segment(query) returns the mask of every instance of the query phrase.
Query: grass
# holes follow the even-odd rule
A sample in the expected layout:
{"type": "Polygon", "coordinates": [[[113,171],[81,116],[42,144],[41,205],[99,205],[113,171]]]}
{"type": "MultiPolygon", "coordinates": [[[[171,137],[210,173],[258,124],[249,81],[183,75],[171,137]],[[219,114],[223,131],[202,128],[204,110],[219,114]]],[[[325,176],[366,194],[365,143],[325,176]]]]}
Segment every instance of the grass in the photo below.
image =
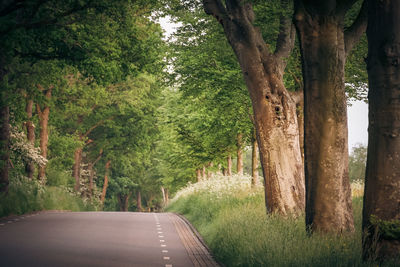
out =
{"type": "MultiPolygon", "coordinates": [[[[207,186],[199,185],[196,190],[196,185],[190,185],[190,189],[185,189],[178,194],[178,198],[174,198],[167,208],[168,211],[175,212],[182,214],[194,225],[203,237],[218,261],[227,266],[369,266],[378,266],[371,264],[363,263],[361,259],[361,219],[362,197],[353,198],[354,217],[356,230],[355,234],[338,236],[332,235],[306,235],[304,217],[296,218],[285,218],[275,215],[266,215],[262,190],[252,190],[248,187],[242,188],[230,188],[229,192],[215,193],[219,190],[209,190],[212,179],[207,186]]],[[[217,177],[213,183],[219,184],[225,178],[217,177]]],[[[216,188],[224,188],[217,185],[216,188]]]]}
{"type": "Polygon", "coordinates": [[[84,202],[81,198],[69,192],[64,187],[50,186],[42,186],[36,181],[23,178],[14,179],[10,185],[9,191],[7,195],[1,194],[0,197],[0,217],[11,215],[17,215],[35,211],[50,210],[59,210],[82,211],[95,210],[95,207],[89,203],[84,202]]]}

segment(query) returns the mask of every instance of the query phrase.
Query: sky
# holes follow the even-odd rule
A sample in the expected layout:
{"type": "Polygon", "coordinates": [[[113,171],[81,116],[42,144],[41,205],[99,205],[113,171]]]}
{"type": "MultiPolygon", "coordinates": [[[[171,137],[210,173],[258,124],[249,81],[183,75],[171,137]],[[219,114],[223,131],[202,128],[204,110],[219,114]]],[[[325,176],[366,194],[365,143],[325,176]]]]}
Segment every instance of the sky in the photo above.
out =
{"type": "MultiPolygon", "coordinates": [[[[348,106],[347,115],[348,113],[348,136],[349,152],[356,144],[360,143],[367,146],[368,140],[368,134],[367,130],[368,126],[368,104],[362,101],[352,101],[350,106],[348,106]]],[[[169,16],[164,18],[160,18],[158,22],[159,22],[162,28],[164,29],[166,38],[167,38],[176,30],[177,24],[170,22],[169,16]]]]}

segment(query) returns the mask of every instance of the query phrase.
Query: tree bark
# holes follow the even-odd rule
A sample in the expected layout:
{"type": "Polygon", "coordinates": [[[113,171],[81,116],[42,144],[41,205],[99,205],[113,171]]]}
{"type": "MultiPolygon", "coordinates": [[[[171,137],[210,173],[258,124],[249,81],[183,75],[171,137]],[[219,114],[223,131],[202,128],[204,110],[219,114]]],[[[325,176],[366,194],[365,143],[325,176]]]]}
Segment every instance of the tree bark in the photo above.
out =
{"type": "Polygon", "coordinates": [[[255,126],[257,133],[261,162],[265,181],[265,198],[267,211],[283,214],[298,214],[303,212],[305,203],[304,196],[304,174],[300,150],[298,126],[296,112],[296,104],[285,87],[283,81],[283,73],[286,66],[285,58],[289,56],[294,44],[295,31],[290,19],[282,15],[280,19],[281,25],[275,52],[271,53],[261,35],[260,31],[253,24],[255,18],[251,3],[234,0],[226,0],[224,6],[220,0],[211,1],[203,0],[204,8],[206,13],[214,16],[224,28],[225,34],[235,53],[241,67],[252,102],[255,126]]]}
{"type": "Polygon", "coordinates": [[[200,169],[196,169],[196,174],[197,182],[200,182],[202,178],[201,170],[200,169]]]}
{"type": "Polygon", "coordinates": [[[137,197],[137,210],[138,212],[142,212],[143,211],[142,202],[141,195],[141,191],[139,190],[137,190],[136,199],[137,197]]]}
{"type": "MultiPolygon", "coordinates": [[[[33,106],[34,104],[32,99],[27,100],[26,107],[27,119],[28,119],[25,124],[26,129],[27,133],[27,138],[28,142],[34,146],[35,142],[35,127],[32,121],[33,110],[33,106]]],[[[32,179],[34,174],[35,168],[35,166],[33,162],[26,162],[25,164],[25,168],[26,174],[28,178],[32,179]]]]}
{"type": "MultiPolygon", "coordinates": [[[[256,136],[255,137],[254,135],[252,142],[252,178],[251,183],[253,188],[258,182],[258,161],[259,161],[257,153],[258,151],[258,146],[256,136]]],[[[253,134],[255,135],[255,133],[253,134]]]]}
{"type": "MultiPolygon", "coordinates": [[[[213,173],[211,170],[207,169],[207,178],[210,179],[212,177],[213,173]]],[[[213,167],[213,162],[209,162],[208,166],[206,167],[211,168],[213,167]]]]}
{"type": "Polygon", "coordinates": [[[73,175],[75,182],[74,190],[77,192],[80,190],[80,167],[82,159],[82,152],[83,148],[81,147],[79,147],[75,149],[74,156],[73,175]]]}
{"type": "Polygon", "coordinates": [[[243,134],[241,133],[240,132],[237,136],[237,172],[239,175],[243,175],[243,140],[243,134]]]}
{"type": "MultiPolygon", "coordinates": [[[[299,36],[302,56],[304,88],[305,165],[306,185],[306,224],[309,231],[332,232],[354,231],[354,227],[351,198],[351,192],[348,173],[348,153],[347,110],[344,79],[344,70],[347,53],[358,39],[358,33],[360,37],[363,31],[350,35],[344,32],[344,17],[351,4],[347,6],[331,1],[318,4],[299,0],[296,4],[295,22],[299,36]],[[350,38],[354,42],[347,42],[350,38]]],[[[365,29],[365,23],[358,26],[365,29]]],[[[349,30],[355,30],[352,26],[349,30]]]]}
{"type": "Polygon", "coordinates": [[[163,197],[163,205],[164,207],[168,205],[169,199],[168,193],[168,189],[162,186],[161,189],[163,197]]]}
{"type": "Polygon", "coordinates": [[[109,171],[111,164],[111,160],[108,160],[105,166],[105,173],[103,187],[101,197],[101,202],[104,206],[104,203],[108,186],[108,179],[109,171]]]}
{"type": "Polygon", "coordinates": [[[399,67],[400,57],[400,1],[389,0],[391,1],[369,1],[368,12],[369,22],[367,32],[369,48],[367,63],[369,82],[369,137],[365,189],[363,215],[363,259],[368,260],[376,260],[393,259],[400,256],[400,132],[400,71],[399,67]]]}
{"type": "Polygon", "coordinates": [[[117,196],[118,202],[120,209],[120,211],[125,212],[127,212],[129,209],[129,200],[131,196],[131,193],[127,194],[129,195],[118,194],[117,196]]]}
{"type": "Polygon", "coordinates": [[[1,148],[0,155],[0,192],[8,193],[9,181],[9,163],[10,159],[9,152],[10,130],[9,119],[9,107],[5,103],[1,103],[0,110],[1,127],[0,132],[0,144],[1,148]]]}
{"type": "Polygon", "coordinates": [[[204,165],[202,168],[202,179],[205,180],[206,180],[207,176],[206,175],[206,168],[204,165]]]}
{"type": "Polygon", "coordinates": [[[228,176],[232,176],[232,158],[230,154],[229,154],[227,158],[227,164],[226,175],[228,176]]]}
{"type": "MultiPolygon", "coordinates": [[[[45,158],[47,159],[48,141],[49,134],[48,129],[48,124],[50,111],[50,107],[46,104],[45,104],[43,109],[41,108],[39,104],[37,104],[36,107],[38,113],[40,130],[40,143],[41,155],[45,158]]],[[[46,166],[45,165],[43,166],[39,166],[38,173],[38,180],[44,183],[46,166]]],[[[42,91],[45,95],[46,101],[50,101],[52,92],[53,87],[51,87],[47,90],[45,92],[44,88],[39,85],[38,86],[39,90],[42,91]]]]}
{"type": "Polygon", "coordinates": [[[89,163],[89,167],[88,165],[89,171],[89,198],[92,199],[93,193],[93,187],[94,173],[95,175],[94,168],[95,164],[101,159],[103,150],[101,148],[98,156],[95,160],[94,162],[89,163]]]}

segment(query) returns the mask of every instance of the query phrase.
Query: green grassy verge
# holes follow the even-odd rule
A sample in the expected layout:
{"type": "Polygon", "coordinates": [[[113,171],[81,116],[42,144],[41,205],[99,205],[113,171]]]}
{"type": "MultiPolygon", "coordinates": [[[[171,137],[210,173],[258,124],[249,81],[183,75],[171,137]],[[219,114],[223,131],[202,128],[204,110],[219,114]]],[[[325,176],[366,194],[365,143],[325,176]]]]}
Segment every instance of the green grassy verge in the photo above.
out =
{"type": "Polygon", "coordinates": [[[7,195],[1,194],[0,197],[0,217],[11,215],[17,215],[27,213],[34,211],[49,210],[59,210],[82,211],[95,210],[95,207],[89,203],[85,203],[82,199],[61,187],[51,186],[41,186],[35,181],[29,181],[25,180],[22,182],[18,182],[11,185],[7,195]]]}
{"type": "Polygon", "coordinates": [[[228,194],[218,194],[203,187],[181,195],[167,207],[167,211],[176,212],[182,214],[195,226],[210,248],[218,261],[228,266],[372,266],[378,266],[363,263],[361,259],[361,220],[362,198],[358,197],[354,199],[353,204],[356,230],[355,234],[339,236],[324,236],[316,234],[309,236],[305,230],[304,216],[296,219],[282,217],[275,215],[266,215],[262,191],[258,190],[253,192],[249,189],[232,191],[228,194]]]}

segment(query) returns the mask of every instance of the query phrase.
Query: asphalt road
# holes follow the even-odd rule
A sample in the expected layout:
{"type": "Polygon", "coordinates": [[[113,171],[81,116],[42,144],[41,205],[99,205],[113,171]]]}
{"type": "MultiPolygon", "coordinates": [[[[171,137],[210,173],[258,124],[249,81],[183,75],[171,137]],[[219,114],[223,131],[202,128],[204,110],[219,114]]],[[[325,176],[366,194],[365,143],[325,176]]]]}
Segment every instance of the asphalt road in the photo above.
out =
{"type": "Polygon", "coordinates": [[[162,213],[99,212],[53,212],[22,216],[0,221],[0,266],[127,266],[133,266],[150,267],[154,266],[173,267],[187,267],[194,266],[178,234],[170,215],[162,213]]]}

